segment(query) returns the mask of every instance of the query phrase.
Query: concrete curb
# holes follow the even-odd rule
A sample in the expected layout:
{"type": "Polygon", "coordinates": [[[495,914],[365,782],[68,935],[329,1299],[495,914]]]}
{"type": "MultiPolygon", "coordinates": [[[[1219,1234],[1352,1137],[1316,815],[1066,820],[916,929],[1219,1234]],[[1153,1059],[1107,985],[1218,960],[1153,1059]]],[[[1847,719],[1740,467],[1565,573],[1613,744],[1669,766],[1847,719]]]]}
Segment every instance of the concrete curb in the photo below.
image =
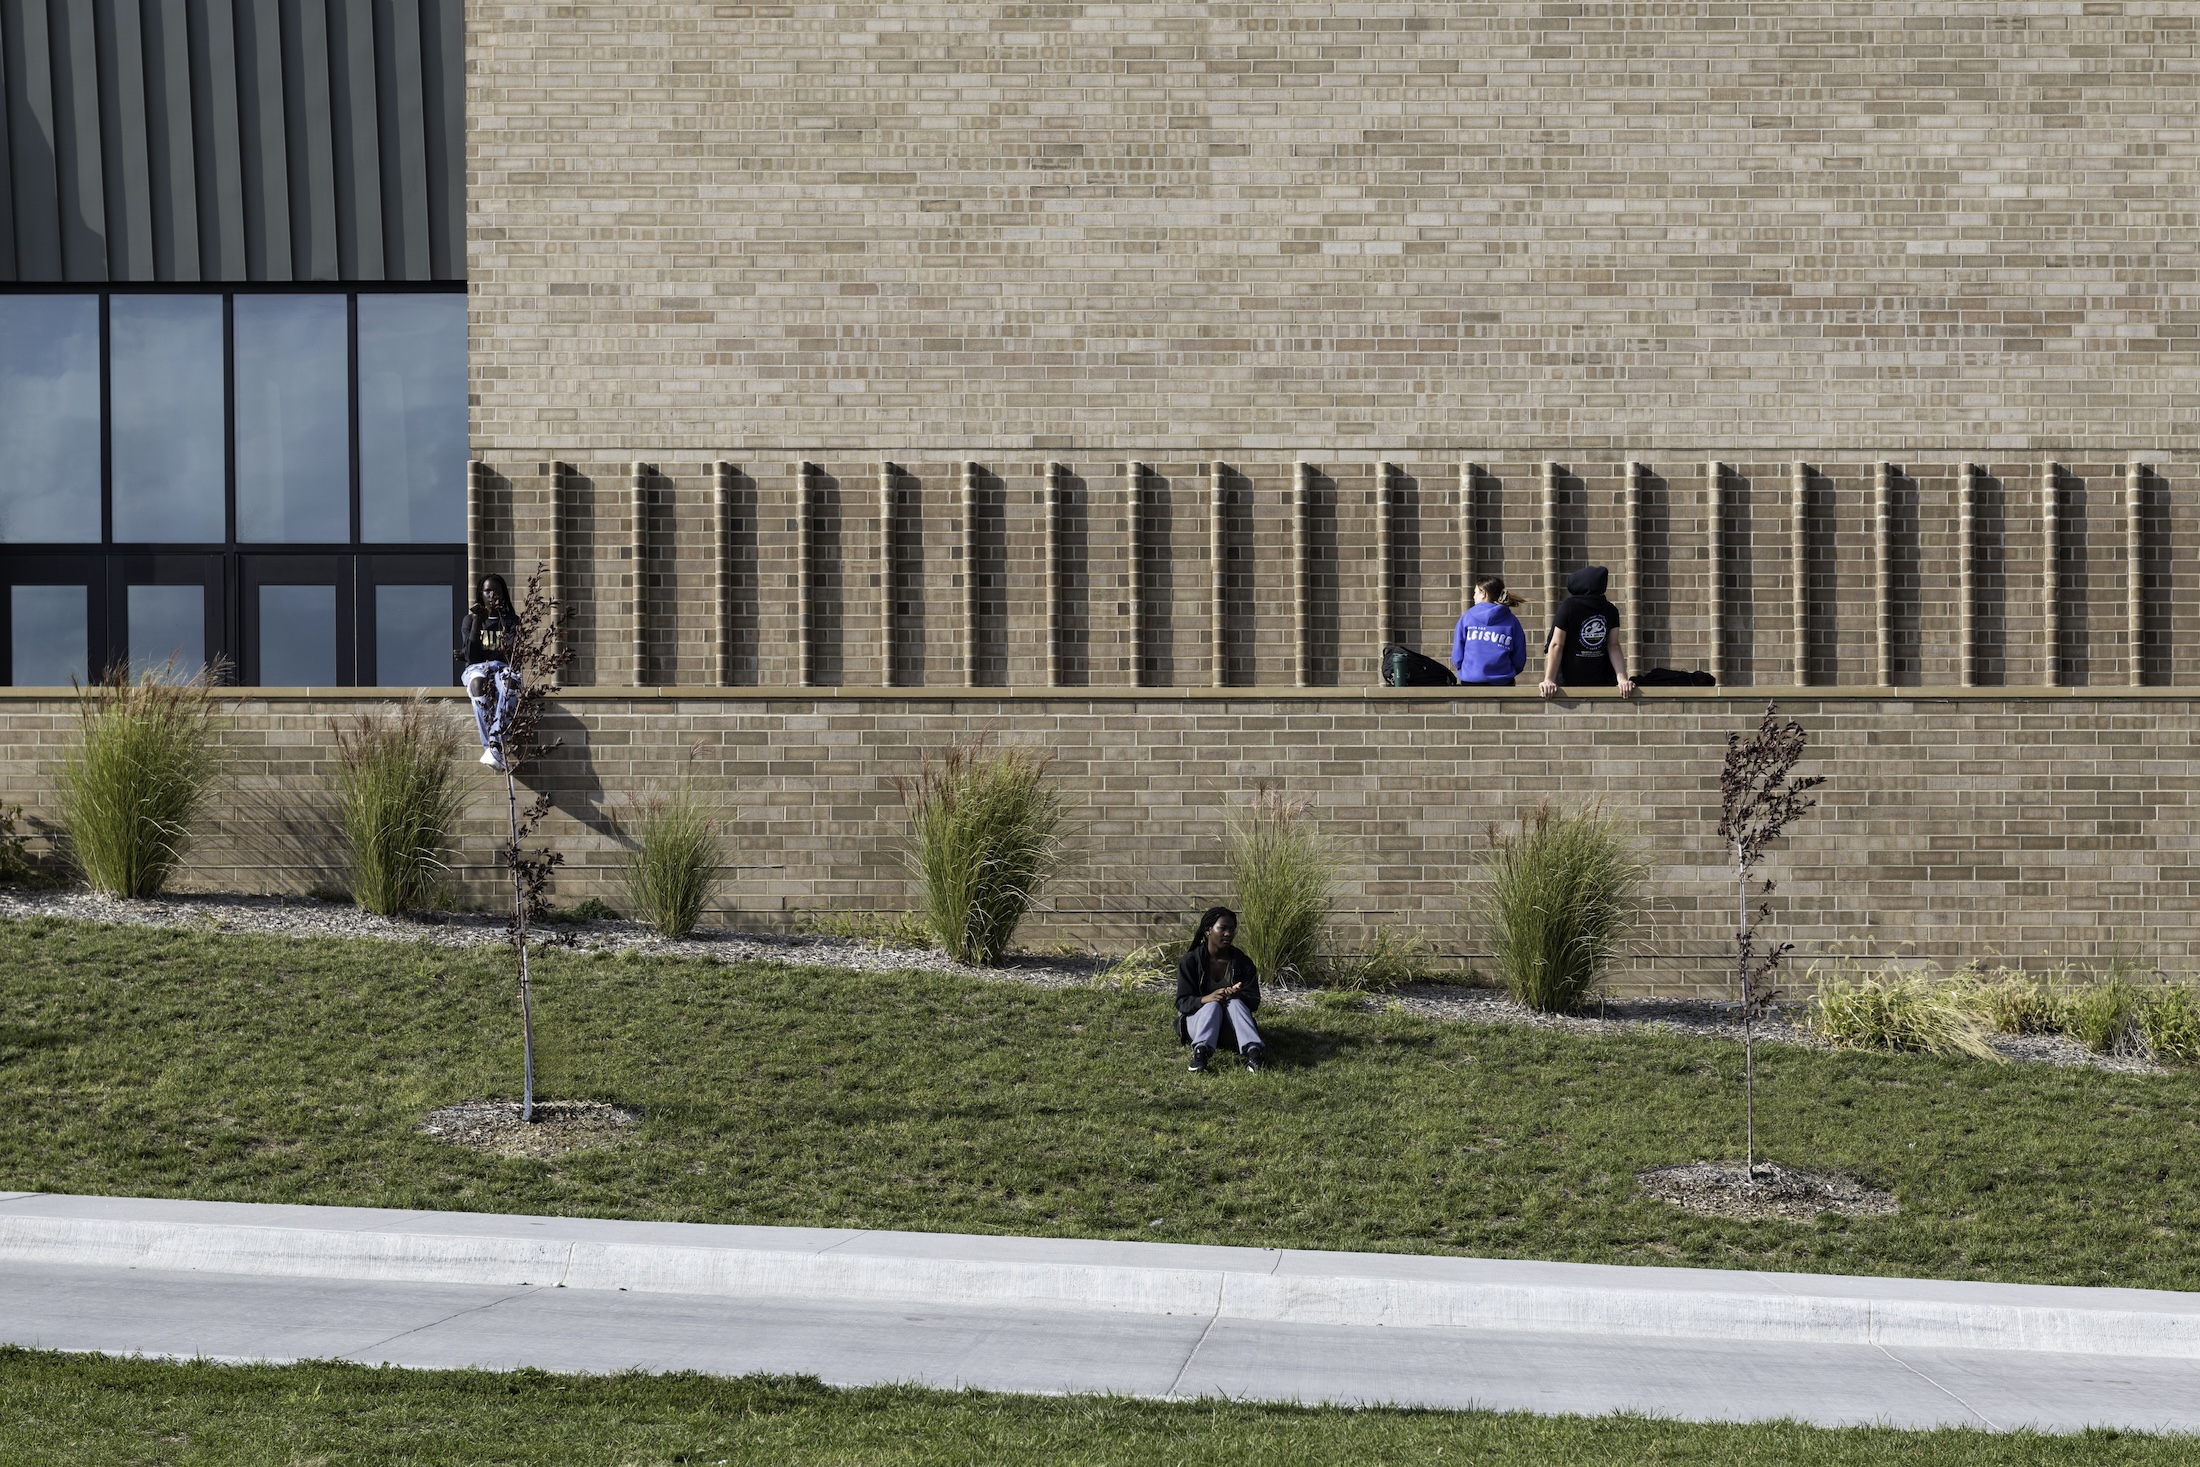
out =
{"type": "Polygon", "coordinates": [[[508,1287],[530,1286],[707,1296],[1113,1311],[1317,1325],[1455,1329],[2200,1359],[2200,1294],[1295,1251],[1068,1240],[615,1222],[598,1220],[0,1194],[0,1263],[508,1287]]]}

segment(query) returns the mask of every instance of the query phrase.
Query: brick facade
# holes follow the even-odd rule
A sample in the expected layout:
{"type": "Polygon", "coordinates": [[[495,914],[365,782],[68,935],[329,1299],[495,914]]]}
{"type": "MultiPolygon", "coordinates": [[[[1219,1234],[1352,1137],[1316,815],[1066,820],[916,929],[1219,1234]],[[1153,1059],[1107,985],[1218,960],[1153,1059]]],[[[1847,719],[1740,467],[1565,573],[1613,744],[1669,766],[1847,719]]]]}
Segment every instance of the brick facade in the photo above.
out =
{"type": "MultiPolygon", "coordinates": [[[[605,878],[627,802],[689,771],[729,808],[736,862],[723,919],[773,927],[804,911],[902,911],[915,903],[896,853],[899,777],[952,738],[982,735],[1049,748],[1075,812],[1076,860],[1024,937],[1122,947],[1220,896],[1224,813],[1266,781],[1302,799],[1344,852],[1348,934],[1404,921],[1447,954],[1478,950],[1464,912],[1485,831],[1544,800],[1599,801],[1634,824],[1655,868],[1651,912],[1620,984],[1637,989],[1717,988],[1733,909],[1714,832],[1724,735],[1753,726],[1762,701],[1728,693],[1652,692],[1632,706],[1605,695],[1547,705],[1526,689],[1510,692],[1120,690],[1081,692],[959,691],[596,693],[565,697],[550,722],[567,744],[543,771],[559,809],[545,830],[567,855],[556,898],[619,897],[605,878]]],[[[1809,771],[1827,775],[1822,804],[1773,857],[1779,927],[1806,960],[1855,953],[2044,964],[2125,956],[2185,972],[2200,958],[2199,769],[2193,699],[2167,690],[1881,693],[1802,689],[1781,701],[1813,734],[1809,771]]],[[[241,695],[227,724],[228,771],[185,870],[184,886],[293,891],[342,882],[328,814],[333,722],[388,695],[361,692],[241,695]]],[[[72,721],[68,703],[47,695],[0,692],[0,798],[51,819],[51,762],[72,721]]],[[[469,807],[457,873],[473,896],[487,899],[503,786],[481,770],[469,807]]]]}

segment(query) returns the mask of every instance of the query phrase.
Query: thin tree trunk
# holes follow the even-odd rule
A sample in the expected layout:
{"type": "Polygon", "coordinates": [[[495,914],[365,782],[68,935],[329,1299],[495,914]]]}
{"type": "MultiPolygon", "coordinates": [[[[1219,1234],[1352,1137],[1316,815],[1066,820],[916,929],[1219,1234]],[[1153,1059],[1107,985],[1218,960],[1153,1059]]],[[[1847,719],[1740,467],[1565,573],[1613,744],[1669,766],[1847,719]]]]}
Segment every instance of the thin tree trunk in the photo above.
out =
{"type": "Polygon", "coordinates": [[[519,963],[519,986],[523,1031],[523,1083],[522,1122],[531,1123],[533,1119],[533,1096],[534,1066],[531,1009],[531,978],[528,948],[528,928],[525,894],[518,859],[520,840],[516,803],[516,785],[511,774],[507,771],[508,806],[511,826],[510,861],[514,884],[514,924],[519,963]]]}
{"type": "Polygon", "coordinates": [[[1744,1012],[1745,1070],[1745,1175],[1754,1177],[1754,1081],[1753,1058],[1753,997],[1748,947],[1747,879],[1743,865],[1741,848],[1737,842],[1738,915],[1737,941],[1738,969],[1744,1012]]]}

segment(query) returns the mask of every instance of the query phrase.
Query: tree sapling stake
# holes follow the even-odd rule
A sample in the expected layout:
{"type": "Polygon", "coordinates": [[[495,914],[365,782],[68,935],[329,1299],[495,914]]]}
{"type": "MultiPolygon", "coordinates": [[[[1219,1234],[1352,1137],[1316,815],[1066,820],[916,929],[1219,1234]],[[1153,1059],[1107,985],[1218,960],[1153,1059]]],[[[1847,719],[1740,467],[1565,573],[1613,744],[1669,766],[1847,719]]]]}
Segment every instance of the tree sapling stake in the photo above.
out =
{"type": "MultiPolygon", "coordinates": [[[[1738,733],[1729,733],[1721,783],[1722,813],[1718,834],[1733,852],[1738,896],[1737,971],[1742,1007],[1745,1049],[1745,1158],[1748,1175],[1755,1177],[1753,1040],[1755,1023],[1768,1012],[1778,995],[1770,980],[1793,943],[1761,947],[1749,907],[1749,883],[1768,845],[1817,802],[1806,794],[1824,782],[1823,777],[1793,778],[1793,770],[1807,749],[1807,733],[1796,720],[1778,721],[1776,704],[1769,703],[1759,727],[1746,742],[1738,733]]],[[[1774,882],[1768,878],[1762,884],[1756,920],[1768,919],[1774,882]]]]}

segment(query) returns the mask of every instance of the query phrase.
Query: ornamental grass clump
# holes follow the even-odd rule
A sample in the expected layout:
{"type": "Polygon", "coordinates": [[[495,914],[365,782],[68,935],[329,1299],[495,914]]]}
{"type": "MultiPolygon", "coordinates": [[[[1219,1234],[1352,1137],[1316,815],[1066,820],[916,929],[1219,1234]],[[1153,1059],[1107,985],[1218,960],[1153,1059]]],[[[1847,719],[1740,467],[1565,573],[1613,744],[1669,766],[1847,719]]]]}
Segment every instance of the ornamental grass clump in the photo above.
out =
{"type": "Polygon", "coordinates": [[[2150,1054],[2158,1063],[2184,1065],[2200,1064],[2200,996],[2188,983],[2163,986],[2150,993],[2139,1022],[2150,1054]]]}
{"type": "Polygon", "coordinates": [[[923,919],[946,951],[962,962],[991,966],[1004,954],[1021,921],[1062,862],[1066,810],[1062,796],[1046,775],[1050,756],[1023,748],[991,749],[982,742],[952,745],[936,758],[927,756],[917,778],[898,782],[908,812],[907,859],[912,874],[921,884],[923,919]]]}
{"type": "Polygon", "coordinates": [[[211,690],[213,669],[182,682],[149,673],[135,682],[118,666],[78,692],[78,735],[61,760],[58,776],[60,815],[70,857],[94,890],[117,897],[142,898],[157,895],[182,859],[193,821],[216,771],[211,690]]]}
{"type": "Polygon", "coordinates": [[[1968,969],[1957,977],[1971,1008],[1988,1028],[1999,1034],[2014,1036],[2065,1034],[2070,1031],[2074,1018],[2074,1001],[2068,990],[2019,971],[1980,972],[1968,969]]]}
{"type": "Polygon", "coordinates": [[[2113,968],[2105,978],[2079,989],[2074,998],[2069,1033],[2094,1054],[2139,1056],[2147,1052],[2147,1038],[2144,1021],[2149,1006],[2147,993],[2119,968],[2113,968]]]}
{"type": "Polygon", "coordinates": [[[365,715],[340,723],[335,732],[339,763],[338,817],[343,843],[351,867],[351,894],[359,908],[385,917],[431,905],[461,806],[462,790],[456,760],[463,746],[459,728],[449,719],[416,698],[392,712],[365,715]]]}
{"type": "Polygon", "coordinates": [[[1968,985],[1943,981],[1930,972],[1908,973],[1887,969],[1853,978],[1841,976],[1818,989],[1806,1022],[1810,1029],[1839,1048],[1968,1056],[1997,1063],[2005,1059],[1989,1042],[1987,1025],[1979,1017],[1973,991],[1968,985]]]}
{"type": "Polygon", "coordinates": [[[721,883],[725,851],[716,811],[685,782],[673,794],[650,796],[638,805],[631,826],[632,845],[620,870],[621,883],[635,916],[665,938],[683,938],[693,931],[721,883]]]}
{"type": "Polygon", "coordinates": [[[1515,1000],[1542,1013],[1574,1012],[1618,954],[1636,921],[1647,868],[1631,844],[1599,809],[1569,812],[1542,806],[1530,813],[1513,834],[1491,830],[1492,848],[1482,863],[1484,880],[1479,916],[1499,976],[1515,1000]]]}
{"type": "Polygon", "coordinates": [[[1302,802],[1285,798],[1278,790],[1261,785],[1250,805],[1228,817],[1223,850],[1239,919],[1236,945],[1251,959],[1263,977],[1281,983],[1312,984],[1321,981],[1338,865],[1334,850],[1313,825],[1302,802]]]}

